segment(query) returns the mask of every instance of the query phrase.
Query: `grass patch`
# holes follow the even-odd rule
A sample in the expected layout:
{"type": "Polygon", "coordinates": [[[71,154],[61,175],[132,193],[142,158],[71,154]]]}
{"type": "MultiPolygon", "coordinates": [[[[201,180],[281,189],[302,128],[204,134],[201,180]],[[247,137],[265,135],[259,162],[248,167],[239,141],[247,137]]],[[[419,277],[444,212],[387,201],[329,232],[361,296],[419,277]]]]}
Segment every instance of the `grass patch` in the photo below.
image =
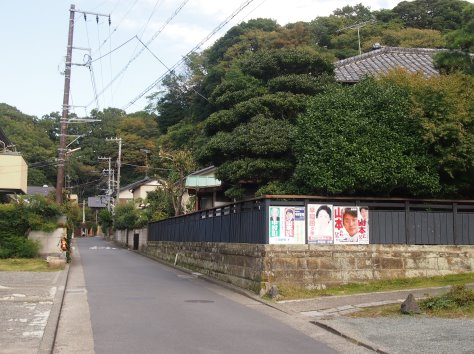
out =
{"type": "Polygon", "coordinates": [[[281,299],[302,299],[322,296],[345,295],[386,291],[416,288],[447,286],[460,285],[474,282],[474,273],[468,273],[464,274],[457,274],[451,275],[430,277],[408,278],[388,280],[373,281],[362,283],[352,283],[329,288],[320,290],[310,290],[298,288],[288,288],[283,286],[279,287],[281,299]]]}
{"type": "MultiPolygon", "coordinates": [[[[474,318],[474,291],[468,288],[464,285],[455,285],[445,294],[417,301],[422,313],[431,317],[454,318],[474,318]]],[[[362,310],[352,313],[348,316],[353,317],[360,318],[388,316],[392,317],[397,316],[404,316],[400,310],[400,304],[395,304],[391,305],[388,305],[362,309],[362,310]]]]}
{"type": "Polygon", "coordinates": [[[430,316],[455,318],[460,317],[467,317],[474,318],[474,290],[469,289],[464,285],[457,285],[452,287],[448,293],[435,297],[431,297],[420,301],[420,309],[424,310],[430,316]]]}
{"type": "Polygon", "coordinates": [[[49,268],[47,261],[41,258],[12,258],[10,259],[0,259],[0,271],[25,271],[44,272],[57,271],[65,268],[49,268]]]}

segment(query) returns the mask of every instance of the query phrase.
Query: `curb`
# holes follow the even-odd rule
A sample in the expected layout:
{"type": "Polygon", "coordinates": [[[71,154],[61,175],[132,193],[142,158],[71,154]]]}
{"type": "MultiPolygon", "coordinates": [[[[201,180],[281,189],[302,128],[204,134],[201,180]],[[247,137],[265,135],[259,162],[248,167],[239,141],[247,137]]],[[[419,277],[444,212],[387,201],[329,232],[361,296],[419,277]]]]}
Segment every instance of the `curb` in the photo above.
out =
{"type": "Polygon", "coordinates": [[[345,339],[359,346],[361,346],[380,354],[390,354],[387,351],[376,347],[375,345],[369,344],[365,341],[359,340],[348,335],[338,330],[333,327],[318,321],[311,321],[309,322],[328,331],[345,339]]]}
{"type": "Polygon", "coordinates": [[[54,298],[53,303],[43,335],[41,342],[39,347],[38,354],[50,354],[53,352],[61,311],[63,305],[69,274],[70,264],[66,264],[66,268],[62,271],[58,281],[57,291],[54,298]]]}

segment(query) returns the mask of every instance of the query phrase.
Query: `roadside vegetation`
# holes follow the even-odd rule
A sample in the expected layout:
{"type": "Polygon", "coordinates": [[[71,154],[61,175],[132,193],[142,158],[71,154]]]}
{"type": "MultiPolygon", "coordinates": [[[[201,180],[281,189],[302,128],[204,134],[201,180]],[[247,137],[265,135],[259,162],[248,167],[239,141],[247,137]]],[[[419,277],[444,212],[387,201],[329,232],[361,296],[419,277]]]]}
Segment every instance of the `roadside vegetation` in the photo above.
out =
{"type": "Polygon", "coordinates": [[[0,271],[13,271],[36,272],[42,272],[59,271],[65,268],[59,268],[49,267],[45,259],[39,258],[11,258],[9,259],[0,259],[0,271]]]}
{"type": "Polygon", "coordinates": [[[289,299],[301,299],[322,296],[348,295],[364,293],[399,290],[404,289],[445,286],[452,286],[461,285],[469,283],[474,283],[474,273],[467,273],[465,274],[458,274],[442,276],[397,279],[376,281],[361,283],[351,283],[325,289],[316,290],[312,290],[292,288],[279,287],[280,299],[288,300],[289,299]]]}
{"type": "Polygon", "coordinates": [[[60,209],[55,203],[43,197],[35,197],[28,199],[17,199],[15,203],[5,204],[0,204],[0,259],[11,258],[32,258],[36,257],[39,249],[39,244],[27,238],[28,234],[31,230],[52,231],[57,227],[57,219],[60,214],[60,209]]]}
{"type": "MultiPolygon", "coordinates": [[[[431,297],[417,301],[421,311],[422,311],[422,315],[426,315],[432,317],[455,318],[474,318],[474,290],[468,288],[464,285],[455,285],[445,294],[439,296],[431,297]]],[[[350,315],[352,317],[369,317],[392,316],[403,316],[400,310],[400,303],[391,305],[369,308],[358,311],[350,315]]]]}

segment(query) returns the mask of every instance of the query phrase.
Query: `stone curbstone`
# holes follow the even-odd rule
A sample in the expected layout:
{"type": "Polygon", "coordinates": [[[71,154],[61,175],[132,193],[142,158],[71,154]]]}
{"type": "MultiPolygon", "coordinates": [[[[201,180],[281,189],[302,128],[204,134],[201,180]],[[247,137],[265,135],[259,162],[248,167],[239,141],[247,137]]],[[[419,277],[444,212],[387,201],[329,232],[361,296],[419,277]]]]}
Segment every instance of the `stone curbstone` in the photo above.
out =
{"type": "Polygon", "coordinates": [[[65,269],[61,271],[61,274],[58,280],[57,285],[57,291],[54,298],[53,303],[43,335],[41,340],[39,349],[37,354],[50,354],[53,352],[60,316],[63,304],[68,280],[69,276],[70,264],[66,264],[65,269]]]}

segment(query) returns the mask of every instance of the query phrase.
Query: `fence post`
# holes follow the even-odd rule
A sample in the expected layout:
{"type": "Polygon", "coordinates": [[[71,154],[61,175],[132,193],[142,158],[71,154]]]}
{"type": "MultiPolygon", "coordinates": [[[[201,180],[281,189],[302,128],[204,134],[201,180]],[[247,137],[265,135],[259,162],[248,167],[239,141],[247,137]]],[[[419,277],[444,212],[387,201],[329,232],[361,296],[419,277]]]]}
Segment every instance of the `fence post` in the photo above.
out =
{"type": "Polygon", "coordinates": [[[269,235],[270,231],[269,229],[270,217],[269,213],[270,201],[269,199],[265,198],[264,205],[265,210],[264,211],[264,221],[265,225],[264,230],[265,234],[263,239],[264,239],[266,244],[269,244],[269,235]]]}
{"type": "Polygon", "coordinates": [[[453,241],[454,245],[458,245],[458,236],[457,217],[457,209],[458,205],[457,203],[453,203],[452,210],[453,208],[453,214],[452,212],[453,218],[453,241]]]}
{"type": "Polygon", "coordinates": [[[409,201],[406,200],[405,203],[405,233],[406,233],[405,237],[405,241],[407,245],[410,244],[411,240],[410,225],[410,210],[409,201]]]}

